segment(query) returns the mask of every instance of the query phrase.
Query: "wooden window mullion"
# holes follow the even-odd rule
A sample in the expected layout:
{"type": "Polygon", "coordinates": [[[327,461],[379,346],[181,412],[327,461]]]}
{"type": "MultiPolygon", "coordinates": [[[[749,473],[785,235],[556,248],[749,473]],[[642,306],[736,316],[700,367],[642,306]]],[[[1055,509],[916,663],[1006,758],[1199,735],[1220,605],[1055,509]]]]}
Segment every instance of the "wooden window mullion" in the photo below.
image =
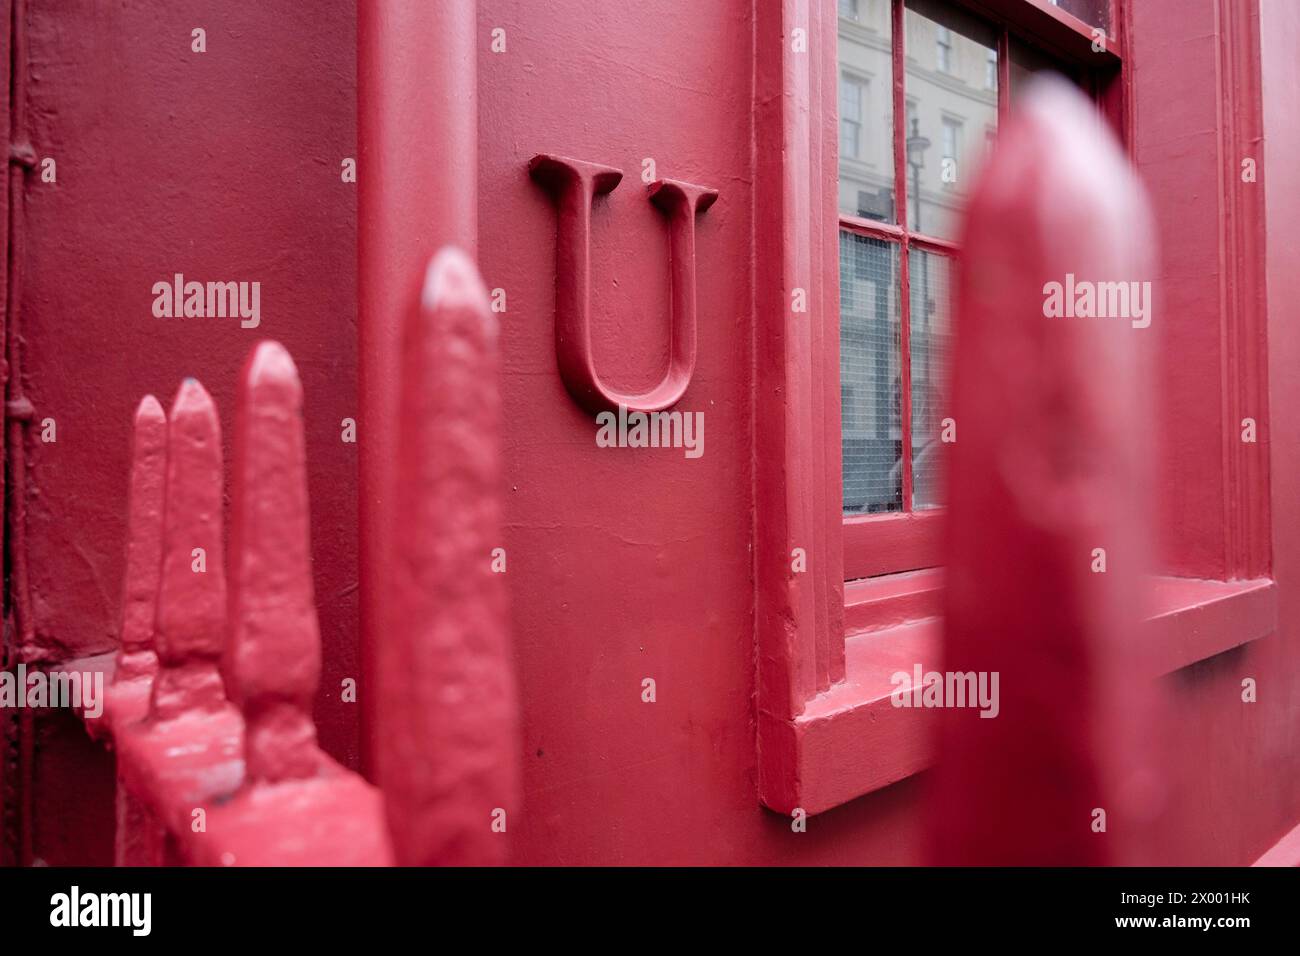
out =
{"type": "MultiPolygon", "coordinates": [[[[905,85],[904,0],[893,0],[891,50],[893,70],[894,118],[893,124],[895,169],[896,213],[901,232],[899,263],[899,370],[900,444],[902,511],[910,512],[912,503],[913,473],[911,449],[912,414],[911,405],[909,228],[906,141],[908,136],[905,85]]],[[[918,188],[918,209],[920,201],[918,188]]]]}

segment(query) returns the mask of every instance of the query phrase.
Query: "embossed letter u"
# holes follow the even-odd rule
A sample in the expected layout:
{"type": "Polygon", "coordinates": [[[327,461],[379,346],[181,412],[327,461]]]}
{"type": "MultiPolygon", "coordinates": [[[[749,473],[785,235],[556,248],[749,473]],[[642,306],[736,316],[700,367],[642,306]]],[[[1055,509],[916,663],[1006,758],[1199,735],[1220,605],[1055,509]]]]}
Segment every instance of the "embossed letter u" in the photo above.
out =
{"type": "Polygon", "coordinates": [[[670,220],[670,341],[668,369],[660,382],[643,393],[620,393],[603,382],[595,367],[592,350],[590,306],[590,261],[591,207],[594,196],[612,191],[622,179],[622,171],[598,164],[551,155],[537,155],[529,164],[531,177],[548,190],[557,207],[555,343],[559,371],[566,388],[578,403],[593,414],[622,407],[643,412],[659,411],[674,405],[683,395],[692,377],[696,360],[695,217],[715,202],[717,190],[664,178],[649,186],[649,198],[670,220]]]}

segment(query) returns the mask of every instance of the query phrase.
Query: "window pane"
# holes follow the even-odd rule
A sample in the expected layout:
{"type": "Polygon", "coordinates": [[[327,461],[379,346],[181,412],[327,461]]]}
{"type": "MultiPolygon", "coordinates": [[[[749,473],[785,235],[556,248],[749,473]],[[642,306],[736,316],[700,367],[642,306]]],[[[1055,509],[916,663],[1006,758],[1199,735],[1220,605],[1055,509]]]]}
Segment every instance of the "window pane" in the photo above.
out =
{"type": "Polygon", "coordinates": [[[1055,72],[1068,78],[1077,85],[1078,81],[1072,71],[1055,62],[1037,49],[1013,37],[1010,46],[1010,83],[1009,96],[1012,103],[1016,102],[1034,75],[1043,72],[1055,72]]]}
{"type": "Polygon", "coordinates": [[[941,73],[951,73],[952,38],[951,33],[946,27],[940,26],[936,30],[936,59],[935,68],[941,73]]]}
{"type": "Polygon", "coordinates": [[[841,131],[840,142],[840,155],[842,159],[856,160],[861,159],[862,102],[865,97],[865,83],[851,76],[841,76],[840,82],[839,103],[841,131]]]}
{"type": "Polygon", "coordinates": [[[1089,25],[1109,29],[1109,0],[1049,0],[1055,5],[1072,14],[1089,25]]]}
{"type": "Polygon", "coordinates": [[[906,91],[909,103],[906,142],[909,230],[948,239],[955,239],[960,209],[988,142],[985,130],[996,129],[998,94],[996,36],[992,27],[946,4],[932,0],[907,0],[905,14],[906,91]]]}
{"type": "Polygon", "coordinates": [[[951,348],[951,259],[947,256],[913,248],[909,252],[909,284],[913,470],[913,510],[937,507],[942,503],[943,463],[948,442],[944,441],[944,419],[950,417],[947,403],[951,348]]]}
{"type": "Polygon", "coordinates": [[[896,222],[892,130],[891,6],[888,0],[859,0],[852,4],[841,2],[838,34],[840,135],[839,178],[839,209],[843,214],[890,223],[896,222]]]}
{"type": "Polygon", "coordinates": [[[899,365],[899,248],[896,244],[841,231],[840,237],[841,359],[842,437],[844,513],[855,514],[901,510],[901,419],[899,365]]]}

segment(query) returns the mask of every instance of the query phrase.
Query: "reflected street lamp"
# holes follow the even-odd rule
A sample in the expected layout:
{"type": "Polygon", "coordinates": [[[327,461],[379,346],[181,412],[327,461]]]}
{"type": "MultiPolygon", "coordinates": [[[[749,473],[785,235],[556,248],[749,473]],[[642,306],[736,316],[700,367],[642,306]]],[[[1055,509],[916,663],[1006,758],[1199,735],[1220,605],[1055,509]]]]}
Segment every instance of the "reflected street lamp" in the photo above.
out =
{"type": "Polygon", "coordinates": [[[916,222],[912,224],[912,230],[921,232],[920,219],[921,205],[919,173],[923,166],[924,154],[931,144],[929,139],[920,135],[918,118],[913,116],[911,126],[911,133],[905,141],[907,162],[912,171],[913,177],[913,193],[916,198],[916,222]]]}
{"type": "MultiPolygon", "coordinates": [[[[916,214],[914,223],[909,224],[912,231],[921,232],[921,209],[920,172],[923,167],[924,154],[931,144],[929,139],[919,134],[919,119],[913,115],[910,134],[905,141],[907,161],[912,173],[916,214]]],[[[915,359],[918,353],[924,357],[921,379],[922,394],[928,411],[930,387],[929,352],[928,343],[923,337],[921,342],[913,344],[910,358],[915,359]]],[[[929,332],[928,256],[921,255],[921,305],[922,319],[921,324],[923,335],[929,332]]],[[[912,448],[906,450],[910,455],[917,447],[917,429],[923,423],[913,420],[910,441],[912,448]]],[[[913,507],[913,502],[906,502],[905,508],[913,507]]],[[[916,408],[915,395],[911,404],[916,408]]],[[[914,484],[913,497],[916,494],[914,484]]]]}

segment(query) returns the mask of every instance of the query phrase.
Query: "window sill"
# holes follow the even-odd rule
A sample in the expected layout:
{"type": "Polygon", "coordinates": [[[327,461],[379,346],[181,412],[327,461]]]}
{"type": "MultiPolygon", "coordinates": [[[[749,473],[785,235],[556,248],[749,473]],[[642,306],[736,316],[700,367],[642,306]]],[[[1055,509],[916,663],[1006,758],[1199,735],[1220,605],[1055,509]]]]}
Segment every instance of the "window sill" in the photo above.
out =
{"type": "Polygon", "coordinates": [[[942,569],[931,568],[847,582],[845,586],[845,632],[850,638],[859,632],[886,628],[937,616],[941,613],[942,581],[942,569]]]}
{"type": "MultiPolygon", "coordinates": [[[[891,706],[891,675],[937,659],[941,649],[941,620],[936,616],[941,598],[941,572],[935,569],[846,584],[846,678],[808,703],[803,713],[792,721],[780,721],[764,713],[765,733],[786,769],[783,785],[764,795],[769,808],[787,814],[799,807],[812,816],[918,773],[933,762],[936,710],[904,710],[891,706]]],[[[1156,676],[1162,676],[1270,634],[1277,628],[1277,598],[1275,582],[1265,579],[1229,582],[1157,577],[1152,580],[1148,635],[1155,642],[1156,676]]]]}

